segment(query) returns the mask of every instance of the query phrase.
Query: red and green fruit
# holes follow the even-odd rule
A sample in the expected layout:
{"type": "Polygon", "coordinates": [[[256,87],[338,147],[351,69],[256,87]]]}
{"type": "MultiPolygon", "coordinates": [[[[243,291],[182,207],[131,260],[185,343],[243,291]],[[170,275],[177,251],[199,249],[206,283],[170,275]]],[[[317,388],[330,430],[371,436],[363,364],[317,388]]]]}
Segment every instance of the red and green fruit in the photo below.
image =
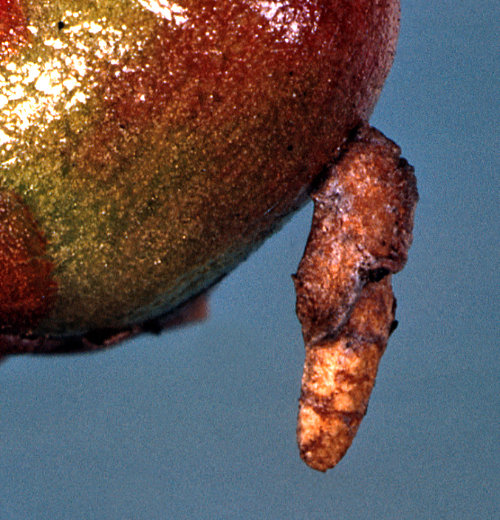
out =
{"type": "Polygon", "coordinates": [[[165,0],[0,0],[0,331],[5,334],[76,335],[103,328],[119,328],[159,316],[206,289],[233,268],[279,226],[285,217],[304,202],[311,184],[327,164],[335,160],[352,131],[369,118],[393,59],[399,19],[399,0],[179,0],[175,3],[165,0]]]}

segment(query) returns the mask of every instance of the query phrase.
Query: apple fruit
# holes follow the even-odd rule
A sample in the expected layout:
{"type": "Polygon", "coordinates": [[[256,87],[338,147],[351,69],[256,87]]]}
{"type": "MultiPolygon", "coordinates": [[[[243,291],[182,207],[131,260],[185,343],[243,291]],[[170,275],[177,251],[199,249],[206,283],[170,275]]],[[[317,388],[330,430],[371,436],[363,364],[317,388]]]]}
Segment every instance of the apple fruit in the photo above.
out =
{"type": "Polygon", "coordinates": [[[338,160],[351,133],[369,119],[393,60],[399,24],[399,0],[157,0],[0,0],[0,332],[5,335],[71,337],[97,330],[117,330],[164,315],[208,288],[241,262],[302,203],[325,166],[338,160]]]}

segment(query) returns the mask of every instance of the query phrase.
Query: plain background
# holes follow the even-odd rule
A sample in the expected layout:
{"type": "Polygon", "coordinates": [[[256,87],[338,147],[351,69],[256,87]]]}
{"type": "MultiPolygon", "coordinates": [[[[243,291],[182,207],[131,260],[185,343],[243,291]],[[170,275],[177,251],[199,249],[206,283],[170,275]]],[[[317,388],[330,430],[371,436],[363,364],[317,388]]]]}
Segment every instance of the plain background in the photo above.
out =
{"type": "Polygon", "coordinates": [[[279,233],[221,284],[211,296],[211,320],[183,330],[135,340],[107,353],[60,358],[15,358],[0,365],[0,516],[1,520],[182,519],[482,519],[500,518],[499,277],[500,266],[499,185],[500,5],[499,0],[404,0],[401,36],[396,62],[371,122],[402,147],[404,156],[417,168],[420,195],[414,243],[406,269],[395,278],[399,325],[384,356],[367,416],[354,443],[344,460],[325,476],[308,469],[297,456],[295,426],[303,352],[291,278],[301,258],[313,210],[309,204],[279,233]]]}

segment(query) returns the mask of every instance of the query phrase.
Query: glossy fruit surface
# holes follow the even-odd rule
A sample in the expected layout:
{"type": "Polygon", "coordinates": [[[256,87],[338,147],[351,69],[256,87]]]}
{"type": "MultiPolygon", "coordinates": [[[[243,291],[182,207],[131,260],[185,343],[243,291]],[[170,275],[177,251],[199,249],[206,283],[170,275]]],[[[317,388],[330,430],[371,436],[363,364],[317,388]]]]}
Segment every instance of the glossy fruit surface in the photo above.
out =
{"type": "Polygon", "coordinates": [[[303,202],[311,184],[327,163],[334,161],[352,130],[370,115],[392,61],[399,20],[398,0],[292,0],[275,2],[255,0],[206,0],[170,2],[163,0],[0,0],[0,263],[7,276],[0,281],[0,328],[5,333],[78,334],[91,330],[137,323],[169,311],[214,283],[250,253],[293,210],[303,202]]]}

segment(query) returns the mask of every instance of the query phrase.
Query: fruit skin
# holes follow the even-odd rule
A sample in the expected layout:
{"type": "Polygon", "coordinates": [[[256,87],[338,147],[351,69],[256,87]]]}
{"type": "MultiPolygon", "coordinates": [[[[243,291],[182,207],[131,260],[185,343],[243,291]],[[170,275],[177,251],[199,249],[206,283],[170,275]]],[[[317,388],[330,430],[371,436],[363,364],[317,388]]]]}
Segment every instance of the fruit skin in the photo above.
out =
{"type": "Polygon", "coordinates": [[[45,256],[45,238],[38,228],[28,209],[17,195],[7,191],[0,191],[0,265],[2,266],[0,282],[0,322],[3,327],[3,332],[11,330],[21,329],[31,325],[35,325],[40,318],[44,316],[53,303],[57,287],[51,276],[52,266],[45,256]]]}
{"type": "Polygon", "coordinates": [[[53,268],[49,288],[51,308],[20,323],[3,324],[7,332],[59,335],[75,335],[102,328],[119,328],[151,319],[172,309],[216,282],[258,246],[305,199],[311,184],[327,163],[335,161],[353,130],[369,118],[392,61],[398,31],[399,1],[352,0],[271,2],[207,0],[172,4],[170,10],[152,0],[52,1],[0,0],[0,107],[0,190],[20,196],[46,242],[46,260],[53,268]]]}

